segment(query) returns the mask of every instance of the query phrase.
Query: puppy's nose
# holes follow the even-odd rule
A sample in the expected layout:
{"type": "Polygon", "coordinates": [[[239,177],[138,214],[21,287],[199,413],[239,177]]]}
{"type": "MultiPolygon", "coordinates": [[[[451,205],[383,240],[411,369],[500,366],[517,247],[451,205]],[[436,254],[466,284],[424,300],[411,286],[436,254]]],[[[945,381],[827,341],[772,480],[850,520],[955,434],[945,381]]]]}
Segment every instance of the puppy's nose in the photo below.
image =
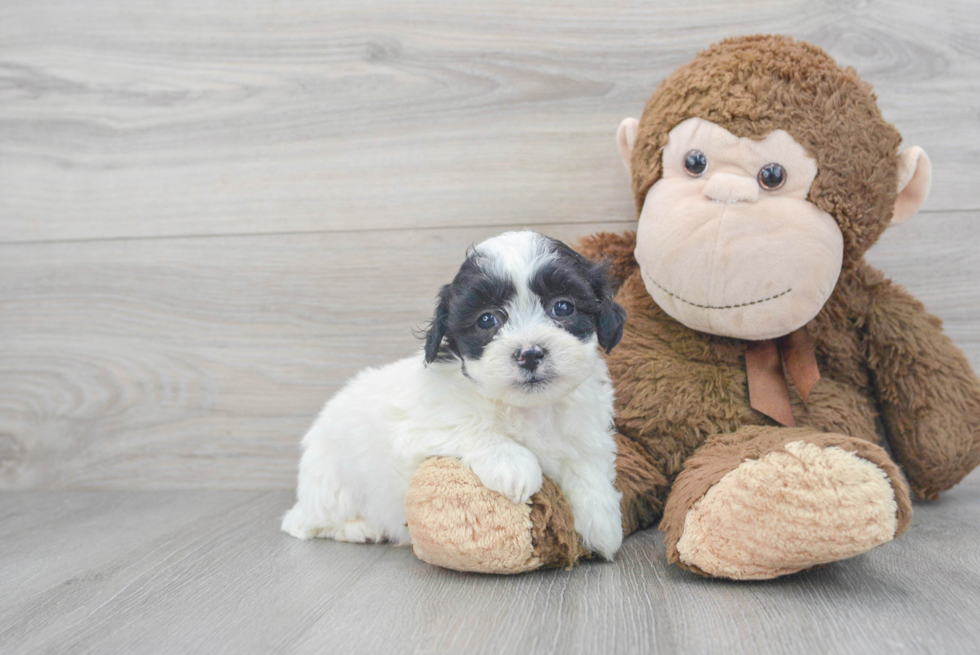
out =
{"type": "Polygon", "coordinates": [[[545,356],[547,352],[539,346],[533,346],[529,348],[523,348],[515,352],[514,356],[519,367],[534,373],[539,363],[545,356]]]}

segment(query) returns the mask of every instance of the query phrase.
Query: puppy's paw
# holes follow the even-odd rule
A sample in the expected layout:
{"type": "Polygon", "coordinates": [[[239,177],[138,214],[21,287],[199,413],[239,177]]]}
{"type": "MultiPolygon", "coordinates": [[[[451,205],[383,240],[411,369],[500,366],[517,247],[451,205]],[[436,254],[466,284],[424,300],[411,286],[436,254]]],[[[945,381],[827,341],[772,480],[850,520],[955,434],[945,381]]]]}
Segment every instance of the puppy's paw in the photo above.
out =
{"type": "Polygon", "coordinates": [[[516,504],[525,504],[532,495],[540,490],[543,482],[543,474],[537,459],[526,449],[521,446],[491,453],[475,458],[469,463],[470,467],[486,487],[498,492],[516,504]]]}
{"type": "Polygon", "coordinates": [[[573,505],[576,530],[582,538],[584,545],[591,551],[599,555],[608,561],[612,561],[622,544],[623,536],[622,516],[618,498],[619,494],[615,492],[615,497],[605,498],[598,502],[591,502],[577,507],[573,505]]]}
{"type": "Polygon", "coordinates": [[[314,538],[319,535],[319,530],[310,525],[301,506],[297,503],[292,509],[287,512],[283,518],[281,525],[281,530],[296,538],[305,540],[314,538]]]}

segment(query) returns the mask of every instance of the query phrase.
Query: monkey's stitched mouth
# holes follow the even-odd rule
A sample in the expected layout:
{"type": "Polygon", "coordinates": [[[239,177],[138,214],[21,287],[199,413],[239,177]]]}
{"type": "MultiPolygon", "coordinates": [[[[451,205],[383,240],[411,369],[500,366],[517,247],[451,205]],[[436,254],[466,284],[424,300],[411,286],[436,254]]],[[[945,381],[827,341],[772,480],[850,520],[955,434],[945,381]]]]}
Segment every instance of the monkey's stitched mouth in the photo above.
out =
{"type": "Polygon", "coordinates": [[[675,299],[692,306],[705,309],[731,309],[745,307],[760,304],[783,296],[791,292],[793,288],[789,288],[781,292],[768,297],[748,302],[723,306],[715,306],[696,303],[687,300],[670,291],[658,283],[654,280],[650,279],[651,282],[660,289],[675,299]]]}

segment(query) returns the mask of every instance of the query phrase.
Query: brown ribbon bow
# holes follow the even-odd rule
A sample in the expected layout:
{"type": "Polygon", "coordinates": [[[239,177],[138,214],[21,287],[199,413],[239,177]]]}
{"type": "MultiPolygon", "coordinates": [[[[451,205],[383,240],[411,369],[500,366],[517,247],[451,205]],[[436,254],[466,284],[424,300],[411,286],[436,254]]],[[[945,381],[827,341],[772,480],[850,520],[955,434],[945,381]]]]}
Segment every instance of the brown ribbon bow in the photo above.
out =
{"type": "Polygon", "coordinates": [[[805,326],[783,337],[761,341],[749,341],[745,356],[745,360],[751,407],[790,428],[795,425],[784,368],[789,375],[804,403],[808,402],[809,394],[820,377],[812,341],[805,326]]]}

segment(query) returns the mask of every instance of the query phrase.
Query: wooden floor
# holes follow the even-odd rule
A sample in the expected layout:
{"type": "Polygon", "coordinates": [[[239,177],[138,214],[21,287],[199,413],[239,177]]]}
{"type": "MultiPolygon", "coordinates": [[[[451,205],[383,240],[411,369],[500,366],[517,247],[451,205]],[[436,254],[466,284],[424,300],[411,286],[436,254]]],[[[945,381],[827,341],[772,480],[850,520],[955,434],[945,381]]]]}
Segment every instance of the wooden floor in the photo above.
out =
{"type": "Polygon", "coordinates": [[[545,653],[821,653],[976,653],[980,640],[980,478],[979,471],[938,503],[917,504],[914,523],[907,535],[868,554],[813,572],[764,583],[710,581],[666,564],[662,535],[653,529],[630,537],[615,563],[587,563],[571,571],[540,571],[516,578],[452,573],[420,562],[405,548],[296,540],[278,531],[273,519],[292,503],[289,491],[10,492],[0,497],[0,640],[3,653],[545,653]]]}
{"type": "Polygon", "coordinates": [[[627,230],[636,225],[630,186],[613,141],[620,119],[638,114],[659,80],[711,42],[737,34],[783,33],[816,42],[875,86],[885,117],[931,155],[935,179],[931,198],[918,218],[887,232],[868,257],[922,300],[980,369],[980,4],[973,0],[874,0],[867,2],[664,0],[512,4],[480,1],[226,0],[4,0],[0,16],[0,653],[289,652],[782,652],[975,652],[980,641],[980,479],[977,475],[936,504],[919,505],[910,534],[866,556],[810,574],[761,585],[706,581],[666,566],[660,534],[644,533],[628,540],[618,563],[510,578],[459,575],[425,566],[405,550],[292,541],[277,532],[278,517],[289,505],[300,437],[325,399],[356,370],[403,356],[419,346],[411,330],[430,316],[436,289],[451,278],[468,245],[508,228],[530,227],[569,241],[597,230],[627,230]]]}

